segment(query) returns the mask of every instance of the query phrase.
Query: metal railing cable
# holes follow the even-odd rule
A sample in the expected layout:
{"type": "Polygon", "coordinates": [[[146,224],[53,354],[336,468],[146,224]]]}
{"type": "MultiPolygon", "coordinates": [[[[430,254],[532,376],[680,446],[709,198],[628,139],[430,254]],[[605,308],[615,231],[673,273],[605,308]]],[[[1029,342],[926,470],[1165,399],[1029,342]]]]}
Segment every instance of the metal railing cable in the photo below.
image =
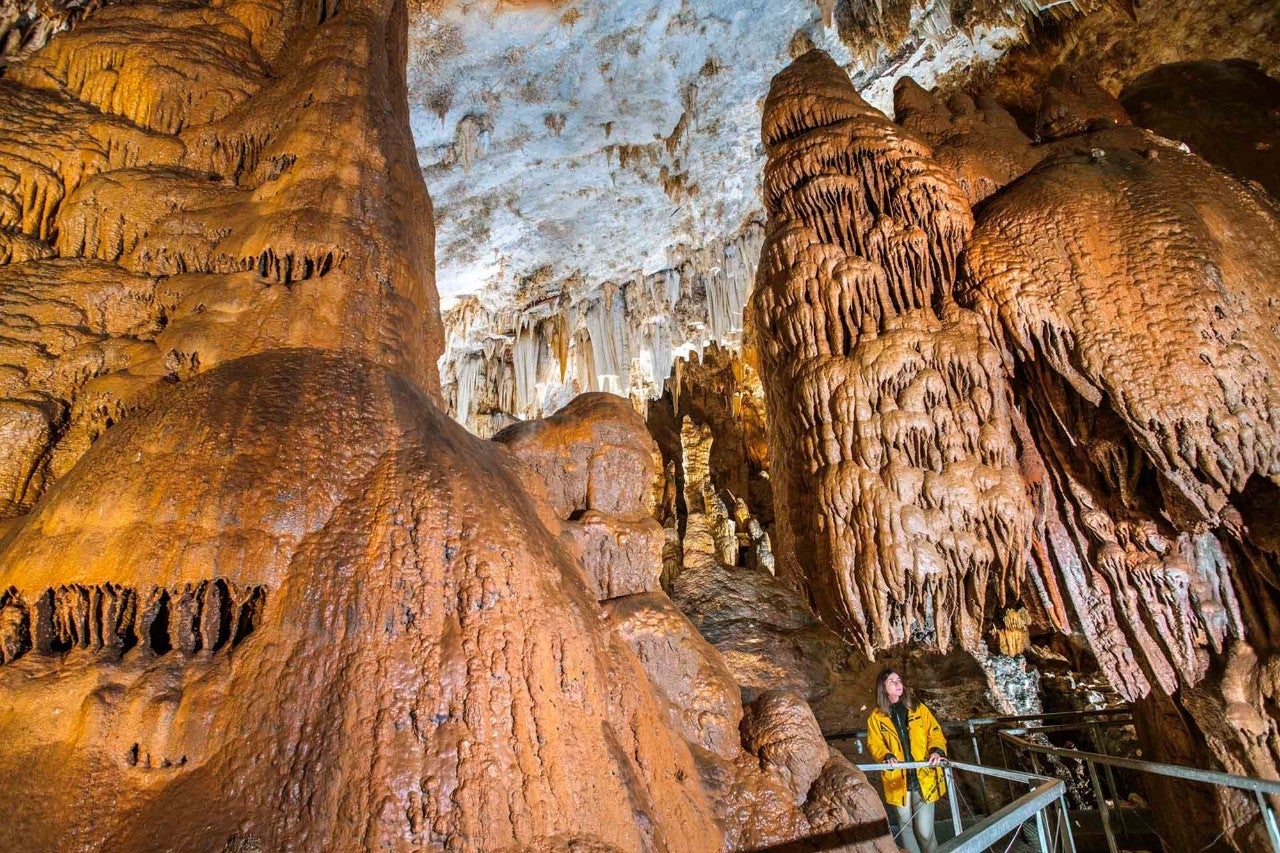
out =
{"type": "MultiPolygon", "coordinates": [[[[974,853],[986,850],[1011,833],[1016,837],[1030,820],[1035,820],[1037,835],[1042,853],[1074,853],[1075,849],[1065,797],[1065,785],[1061,780],[1022,772],[956,761],[947,761],[940,765],[946,775],[949,803],[956,836],[938,846],[938,853],[974,853]],[[1027,785],[1032,790],[966,828],[962,824],[959,803],[959,790],[953,778],[956,770],[1005,779],[1017,784],[1027,785]],[[1046,812],[1056,806],[1061,812],[1051,832],[1046,812]]],[[[922,769],[934,766],[924,761],[864,764],[856,765],[864,772],[922,769]]]]}
{"type": "Polygon", "coordinates": [[[1120,803],[1112,768],[1249,791],[1254,794],[1273,852],[1280,853],[1280,828],[1270,797],[1280,797],[1280,781],[1266,780],[1191,767],[1158,763],[1037,743],[1026,738],[1050,727],[1013,727],[999,730],[998,735],[1002,742],[1017,750],[1031,754],[1035,763],[1035,754],[1082,761],[1086,765],[1110,852],[1117,853],[1118,845],[1110,819],[1112,810],[1104,793],[1097,767],[1103,767],[1109,776],[1113,802],[1120,803]]]}

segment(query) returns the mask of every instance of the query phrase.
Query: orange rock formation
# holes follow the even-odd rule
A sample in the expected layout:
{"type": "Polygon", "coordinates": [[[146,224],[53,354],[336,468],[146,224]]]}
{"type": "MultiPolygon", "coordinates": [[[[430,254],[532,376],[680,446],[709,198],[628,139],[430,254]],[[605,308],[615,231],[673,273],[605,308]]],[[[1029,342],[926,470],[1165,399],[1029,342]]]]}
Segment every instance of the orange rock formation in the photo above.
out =
{"type": "Polygon", "coordinates": [[[775,79],[764,107],[763,136],[769,156],[764,187],[770,220],[753,306],[770,415],[770,448],[778,524],[777,554],[780,571],[805,585],[820,614],[868,653],[913,639],[943,651],[956,639],[970,649],[980,643],[989,584],[1004,601],[1017,596],[1023,570],[1032,514],[1017,462],[999,354],[975,314],[956,305],[951,294],[956,261],[973,222],[966,196],[932,159],[929,147],[862,102],[842,71],[825,54],[810,51],[775,79]]]}
{"type": "Polygon", "coordinates": [[[440,411],[435,362],[442,346],[432,269],[430,204],[413,158],[404,88],[405,8],[397,3],[354,0],[320,4],[147,2],[104,7],[11,68],[1,81],[0,200],[7,265],[3,268],[4,492],[0,578],[0,774],[23,792],[0,829],[0,849],[135,850],[158,843],[187,850],[525,849],[702,850],[781,843],[819,832],[855,831],[850,848],[888,850],[883,812],[862,775],[812,735],[813,713],[793,696],[763,709],[744,743],[741,698],[719,655],[657,588],[664,534],[653,516],[662,485],[660,456],[640,417],[618,398],[587,397],[553,420],[519,427],[497,444],[471,437],[440,411]]]}

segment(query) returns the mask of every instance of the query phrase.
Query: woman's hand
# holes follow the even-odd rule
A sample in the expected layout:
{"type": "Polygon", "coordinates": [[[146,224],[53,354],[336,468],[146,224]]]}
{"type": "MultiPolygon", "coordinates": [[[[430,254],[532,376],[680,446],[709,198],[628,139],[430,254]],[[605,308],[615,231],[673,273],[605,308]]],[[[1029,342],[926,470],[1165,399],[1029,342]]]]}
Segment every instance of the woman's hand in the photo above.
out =
{"type": "Polygon", "coordinates": [[[882,763],[890,765],[895,765],[898,763],[898,759],[894,755],[889,755],[884,758],[882,763]]]}
{"type": "Polygon", "coordinates": [[[941,764],[945,761],[945,756],[937,751],[932,751],[927,759],[929,766],[937,766],[941,764]]]}

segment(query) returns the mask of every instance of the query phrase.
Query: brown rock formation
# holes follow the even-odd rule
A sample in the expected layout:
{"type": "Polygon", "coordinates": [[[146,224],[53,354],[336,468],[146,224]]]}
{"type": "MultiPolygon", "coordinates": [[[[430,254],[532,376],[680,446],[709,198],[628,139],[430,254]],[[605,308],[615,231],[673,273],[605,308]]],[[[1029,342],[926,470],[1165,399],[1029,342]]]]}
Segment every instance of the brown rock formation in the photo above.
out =
{"type": "Polygon", "coordinates": [[[971,204],[975,204],[991,195],[1028,171],[1039,161],[1040,156],[1009,113],[991,98],[983,96],[976,100],[963,93],[953,93],[944,104],[937,94],[925,91],[909,77],[902,77],[894,87],[895,120],[912,133],[927,140],[933,149],[933,158],[942,166],[951,171],[971,204]]]}
{"type": "Polygon", "coordinates": [[[958,307],[950,295],[956,259],[972,224],[968,203],[958,187],[930,158],[930,148],[860,101],[847,78],[825,54],[811,51],[775,79],[764,109],[763,136],[769,157],[764,184],[770,223],[753,309],[769,412],[779,571],[806,586],[821,616],[868,653],[914,639],[938,649],[980,644],[990,585],[998,604],[1012,601],[1020,586],[1032,513],[1017,463],[999,355],[974,314],[958,307]]]}
{"type": "MultiPolygon", "coordinates": [[[[647,532],[662,529],[641,507],[657,512],[652,485],[661,482],[661,457],[642,420],[626,401],[606,393],[580,396],[556,416],[511,427],[494,437],[527,465],[522,471],[532,493],[551,492],[565,532],[561,537],[580,547],[587,542],[583,567],[594,580],[607,625],[631,648],[664,706],[671,728],[681,734],[694,756],[728,849],[755,849],[782,842],[795,842],[803,849],[806,837],[838,833],[849,850],[887,849],[881,807],[864,775],[828,749],[812,710],[794,693],[780,693],[743,713],[742,693],[727,662],[664,592],[655,588],[663,565],[661,550],[647,532]],[[610,510],[597,509],[590,483],[610,471],[629,500],[617,502],[612,491],[605,497],[610,510]]],[[[727,511],[712,490],[700,498],[686,493],[685,502],[699,511],[690,513],[684,543],[684,578],[692,567],[717,566],[721,550],[737,556],[737,540],[727,511]],[[702,497],[719,510],[706,514],[702,497]]],[[[698,446],[700,467],[695,478],[685,474],[686,489],[706,491],[711,439],[685,419],[685,435],[698,446]]]]}
{"type": "Polygon", "coordinates": [[[620,849],[712,849],[721,842],[686,748],[671,738],[634,657],[602,626],[579,569],[495,451],[448,420],[412,384],[368,362],[292,350],[230,363],[179,387],[156,408],[111,430],[39,506],[5,550],[6,612],[25,609],[29,651],[0,669],[0,690],[12,704],[1,761],[6,778],[23,779],[29,805],[1,830],[6,849],[131,849],[160,837],[183,849],[218,849],[235,841],[275,849],[460,846],[465,849],[501,849],[558,836],[595,838],[620,849]],[[83,800],[100,779],[111,779],[110,794],[83,800]],[[198,504],[190,504],[191,482],[207,484],[198,504]]]}
{"type": "Polygon", "coordinates": [[[1266,75],[1256,64],[1238,59],[1221,62],[1205,61],[1168,64],[1152,69],[1131,82],[1120,95],[1122,101],[1137,123],[1166,137],[1187,143],[1194,153],[1243,180],[1254,180],[1280,199],[1280,81],[1266,75]]]}
{"type": "Polygon", "coordinates": [[[1280,69],[1280,43],[1275,36],[1280,29],[1280,11],[1272,0],[1147,0],[1131,4],[1131,15],[1110,4],[1090,14],[1064,19],[1039,29],[1035,37],[1013,47],[990,66],[979,65],[964,74],[971,89],[988,93],[1007,107],[1032,117],[1042,99],[1044,82],[1053,70],[1061,66],[1078,69],[1093,78],[1106,92],[1117,93],[1140,74],[1165,63],[1247,57],[1260,63],[1264,71],[1274,77],[1280,69]]]}
{"type": "Polygon", "coordinates": [[[1035,132],[1038,139],[1057,139],[1105,127],[1130,125],[1132,120],[1117,99],[1097,82],[1094,76],[1076,67],[1060,66],[1050,75],[1043,87],[1039,106],[1035,118],[1035,132]]]}
{"type": "Polygon", "coordinates": [[[529,466],[546,486],[547,495],[558,516],[566,519],[590,509],[613,514],[633,512],[653,514],[662,491],[661,456],[641,417],[627,401],[615,395],[600,392],[580,395],[561,411],[545,419],[517,423],[499,432],[493,440],[507,446],[522,462],[529,466]]]}
{"type": "Polygon", "coordinates": [[[17,332],[0,355],[6,384],[0,426],[23,449],[4,460],[4,513],[21,512],[103,432],[165,385],[230,359],[287,345],[348,351],[400,370],[435,395],[441,336],[435,305],[427,199],[400,104],[382,93],[403,91],[403,47],[387,37],[386,13],[356,7],[340,17],[328,6],[282,2],[208,7],[164,2],[106,6],[8,70],[0,85],[0,252],[27,293],[0,309],[0,322],[17,332]],[[334,170],[330,151],[334,139],[350,137],[343,170],[334,170]],[[339,58],[331,50],[338,43],[349,47],[339,58]],[[398,202],[384,201],[393,186],[398,202]]]}
{"type": "Polygon", "coordinates": [[[741,699],[717,655],[658,592],[615,599],[616,630],[595,599],[651,588],[658,576],[652,514],[661,488],[659,453],[626,402],[587,397],[558,420],[513,430],[505,448],[469,436],[436,407],[439,330],[431,268],[430,205],[412,159],[403,86],[404,6],[353,0],[340,5],[138,3],[104,8],[0,79],[0,96],[30,107],[0,119],[0,204],[9,264],[4,270],[6,444],[1,455],[7,513],[0,550],[0,774],[15,792],[0,849],[136,850],[158,843],[186,850],[529,849],[706,850],[796,840],[817,828],[858,829],[871,848],[884,849],[884,820],[851,768],[833,763],[812,825],[795,786],[770,767],[831,764],[776,745],[766,767],[740,744],[741,699]],[[686,696],[696,715],[669,713],[686,696]]]}
{"type": "Polygon", "coordinates": [[[1120,128],[1054,143],[1059,152],[987,204],[965,255],[966,277],[958,294],[1000,332],[1023,414],[1023,462],[1038,507],[1037,586],[1045,610],[1083,635],[1111,683],[1125,698],[1162,701],[1199,731],[1187,741],[1170,736],[1161,755],[1189,760],[1199,740],[1231,771],[1274,778],[1280,765],[1265,673],[1280,623],[1272,581],[1280,553],[1273,532],[1280,485],[1280,339],[1273,319],[1280,300],[1280,214],[1267,194],[1238,183],[1174,144],[1136,129],[1120,128]]]}

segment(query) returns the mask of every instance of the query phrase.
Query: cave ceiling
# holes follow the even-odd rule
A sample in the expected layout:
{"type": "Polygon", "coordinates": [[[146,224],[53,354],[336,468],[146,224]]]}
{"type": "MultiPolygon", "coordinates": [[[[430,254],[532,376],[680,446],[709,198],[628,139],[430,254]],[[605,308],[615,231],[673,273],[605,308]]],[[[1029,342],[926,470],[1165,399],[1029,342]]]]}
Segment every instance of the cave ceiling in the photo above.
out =
{"type": "Polygon", "coordinates": [[[945,2],[907,9],[901,45],[875,48],[841,36],[852,10],[807,0],[646,0],[640,3],[599,0],[540,4],[453,0],[415,13],[410,32],[409,85],[413,136],[438,216],[438,285],[445,310],[463,296],[479,293],[490,307],[536,299],[568,289],[575,299],[609,282],[623,282],[672,267],[699,248],[732,235],[763,211],[758,188],[765,155],[759,143],[760,102],[771,78],[799,51],[817,45],[846,67],[870,104],[889,111],[894,80],[907,73],[927,87],[948,71],[997,57],[1019,38],[1022,7],[964,28],[954,20],[945,2]]]}

